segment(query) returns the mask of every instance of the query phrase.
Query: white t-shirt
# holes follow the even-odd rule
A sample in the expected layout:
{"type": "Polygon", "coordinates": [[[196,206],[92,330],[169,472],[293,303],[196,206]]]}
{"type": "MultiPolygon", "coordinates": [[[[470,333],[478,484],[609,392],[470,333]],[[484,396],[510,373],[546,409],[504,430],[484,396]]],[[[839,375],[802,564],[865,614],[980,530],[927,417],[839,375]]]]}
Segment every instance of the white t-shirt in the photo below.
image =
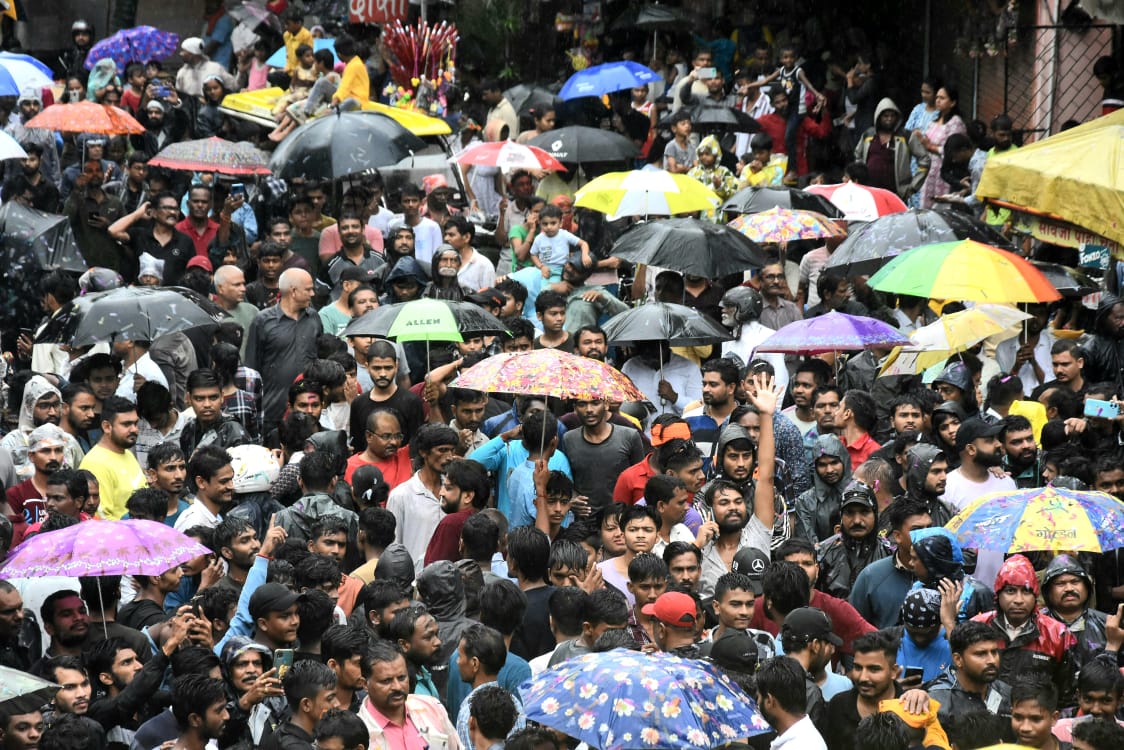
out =
{"type": "MultiPolygon", "coordinates": [[[[982,483],[973,482],[965,477],[957,468],[948,474],[945,492],[941,499],[958,513],[975,500],[987,494],[1004,491],[1013,491],[1017,489],[1015,481],[1009,477],[999,478],[989,474],[987,480],[982,483]]],[[[1001,551],[979,550],[974,577],[988,586],[992,586],[1004,559],[1004,555],[1001,551]]]]}
{"type": "Polygon", "coordinates": [[[138,374],[144,378],[146,382],[156,382],[168,389],[168,383],[160,367],[151,359],[150,355],[146,352],[132,365],[124,369],[120,382],[115,394],[130,401],[135,403],[134,375],[138,374]]]}

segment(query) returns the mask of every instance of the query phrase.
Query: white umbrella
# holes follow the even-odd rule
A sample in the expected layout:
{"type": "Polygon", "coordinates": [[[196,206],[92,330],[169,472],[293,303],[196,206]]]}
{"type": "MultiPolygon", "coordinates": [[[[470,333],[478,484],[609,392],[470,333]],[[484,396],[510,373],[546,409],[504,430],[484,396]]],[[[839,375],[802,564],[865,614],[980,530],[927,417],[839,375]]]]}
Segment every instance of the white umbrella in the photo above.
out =
{"type": "Polygon", "coordinates": [[[0,160],[15,159],[22,159],[27,158],[27,153],[15,139],[6,133],[0,131],[0,160]]]}

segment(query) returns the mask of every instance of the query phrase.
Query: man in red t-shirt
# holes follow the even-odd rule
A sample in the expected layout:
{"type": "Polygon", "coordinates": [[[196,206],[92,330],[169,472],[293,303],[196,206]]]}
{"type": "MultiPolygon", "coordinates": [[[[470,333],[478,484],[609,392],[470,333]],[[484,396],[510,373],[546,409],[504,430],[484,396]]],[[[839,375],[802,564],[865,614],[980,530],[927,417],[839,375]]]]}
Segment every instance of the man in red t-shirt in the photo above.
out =
{"type": "Polygon", "coordinates": [[[381,471],[384,479],[392,490],[412,476],[413,468],[409,454],[409,446],[405,445],[400,419],[392,408],[385,407],[375,409],[367,418],[365,434],[367,448],[363,451],[355,454],[348,459],[344,479],[351,484],[353,474],[359,467],[367,465],[375,466],[381,471]]]}
{"type": "Polygon", "coordinates": [[[28,526],[39,523],[45,518],[46,506],[45,500],[48,476],[62,467],[66,444],[66,434],[56,425],[48,423],[35,428],[28,435],[28,458],[34,469],[34,475],[8,489],[5,496],[10,510],[9,517],[13,524],[13,548],[22,540],[28,526]]]}
{"type": "MultiPolygon", "coordinates": [[[[842,639],[844,645],[836,650],[842,654],[852,654],[851,643],[860,636],[877,629],[869,623],[846,601],[826,594],[813,587],[819,575],[819,567],[813,546],[804,539],[791,538],[774,551],[774,560],[795,563],[806,572],[810,580],[810,597],[807,606],[822,610],[831,618],[833,632],[842,639]]],[[[765,591],[760,604],[756,607],[749,628],[764,630],[775,636],[779,634],[779,624],[787,613],[767,613],[769,592],[765,591]]]]}
{"type": "Polygon", "coordinates": [[[490,484],[486,470],[478,462],[466,459],[455,459],[445,466],[439,497],[445,515],[438,524],[426,550],[424,566],[443,559],[454,563],[461,559],[460,548],[461,533],[468,518],[486,506],[490,495],[490,484]]]}

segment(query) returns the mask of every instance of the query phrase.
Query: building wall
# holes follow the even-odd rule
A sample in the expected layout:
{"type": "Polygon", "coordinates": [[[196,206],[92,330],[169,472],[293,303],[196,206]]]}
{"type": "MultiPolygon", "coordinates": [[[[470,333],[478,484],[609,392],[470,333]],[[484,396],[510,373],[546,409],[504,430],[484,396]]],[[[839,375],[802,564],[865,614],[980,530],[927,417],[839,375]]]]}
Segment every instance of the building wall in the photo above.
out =
{"type": "MultiPolygon", "coordinates": [[[[83,18],[94,24],[99,37],[103,37],[109,25],[112,0],[23,0],[29,15],[27,21],[20,24],[17,33],[24,48],[33,51],[62,49],[70,45],[70,27],[74,20],[83,18]]],[[[138,25],[149,25],[187,36],[197,35],[202,28],[203,0],[141,0],[137,21],[138,25]]]]}

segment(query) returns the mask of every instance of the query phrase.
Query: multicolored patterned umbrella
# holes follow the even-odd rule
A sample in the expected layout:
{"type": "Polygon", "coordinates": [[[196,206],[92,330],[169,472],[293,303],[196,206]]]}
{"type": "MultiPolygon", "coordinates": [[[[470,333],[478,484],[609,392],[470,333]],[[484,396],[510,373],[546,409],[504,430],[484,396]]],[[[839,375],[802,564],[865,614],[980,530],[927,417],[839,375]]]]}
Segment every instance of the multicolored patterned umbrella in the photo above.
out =
{"type": "Polygon", "coordinates": [[[123,29],[93,45],[86,56],[85,67],[89,71],[99,59],[112,59],[116,64],[119,74],[123,75],[128,64],[132,62],[145,63],[150,60],[162,61],[172,56],[178,49],[181,40],[177,34],[165,31],[149,26],[140,26],[132,28],[123,29]]]}
{"type": "Polygon", "coordinates": [[[932,299],[1002,303],[1050,302],[1060,299],[1061,295],[1039,270],[1018,255],[970,240],[919,246],[907,251],[893,259],[870,278],[868,283],[873,289],[932,299]]]}
{"type": "Polygon", "coordinates": [[[602,750],[623,750],[629,748],[700,750],[719,747],[738,739],[769,731],[769,726],[752,700],[708,662],[685,659],[665,653],[640,654],[623,648],[605,653],[588,654],[569,660],[524,683],[520,689],[527,718],[560,731],[602,750]]]}
{"type": "Polygon", "coordinates": [[[541,148],[520,144],[510,141],[497,141],[477,144],[469,147],[454,158],[457,163],[466,166],[498,167],[504,170],[526,169],[530,170],[567,171],[563,164],[541,148]]]}
{"type": "Polygon", "coordinates": [[[46,108],[25,124],[29,128],[41,128],[63,132],[103,134],[107,135],[128,134],[144,134],[145,128],[126,111],[113,106],[86,101],[75,103],[55,104],[46,108]]]}
{"type": "Polygon", "coordinates": [[[494,355],[464,371],[451,385],[455,387],[514,394],[551,396],[556,398],[584,400],[601,399],[618,402],[631,401],[642,401],[646,398],[636,387],[628,377],[604,362],[552,349],[541,349],[536,351],[494,355]]]}
{"type": "Polygon", "coordinates": [[[777,207],[758,213],[740,216],[727,224],[758,243],[780,243],[800,240],[846,236],[846,232],[833,221],[822,214],[812,211],[794,210],[777,207]]]}
{"type": "Polygon", "coordinates": [[[87,521],[59,530],[35,535],[14,549],[0,568],[5,578],[32,578],[46,576],[76,577],[80,576],[143,575],[155,576],[201,555],[212,554],[210,550],[182,533],[162,523],[144,520],[123,520],[119,521],[87,521]]]}
{"type": "Polygon", "coordinates": [[[864,186],[854,182],[847,182],[842,184],[826,185],[812,185],[807,188],[807,192],[825,197],[842,211],[846,220],[868,222],[886,215],[908,211],[907,206],[897,194],[885,189],[864,186]]]}
{"type": "Polygon", "coordinates": [[[633,170],[635,171],[607,173],[591,181],[575,194],[575,206],[595,210],[614,218],[625,216],[668,216],[711,210],[719,204],[719,198],[713,191],[685,175],[669,173],[663,170],[633,170]]]}
{"type": "Polygon", "coordinates": [[[630,61],[616,61],[593,66],[577,72],[567,80],[559,93],[559,98],[566,100],[584,97],[596,97],[649,84],[662,78],[658,74],[641,64],[630,61]]]}
{"type": "Polygon", "coordinates": [[[1093,552],[1099,553],[1124,547],[1124,505],[1115,497],[1104,492],[1070,490],[1051,486],[1040,488],[987,494],[972,502],[946,524],[946,528],[955,534],[963,547],[1014,553],[1037,551],[1093,552]]]}
{"type": "Polygon", "coordinates": [[[784,326],[756,347],[755,352],[770,352],[812,355],[830,352],[855,351],[876,347],[890,347],[908,344],[910,340],[897,329],[874,318],[850,315],[833,311],[824,315],[797,321],[784,326]]]}
{"type": "Polygon", "coordinates": [[[179,142],[170,144],[149,161],[150,165],[176,170],[195,171],[209,171],[232,175],[266,175],[271,174],[268,164],[269,156],[246,141],[233,142],[217,137],[179,142]]]}

